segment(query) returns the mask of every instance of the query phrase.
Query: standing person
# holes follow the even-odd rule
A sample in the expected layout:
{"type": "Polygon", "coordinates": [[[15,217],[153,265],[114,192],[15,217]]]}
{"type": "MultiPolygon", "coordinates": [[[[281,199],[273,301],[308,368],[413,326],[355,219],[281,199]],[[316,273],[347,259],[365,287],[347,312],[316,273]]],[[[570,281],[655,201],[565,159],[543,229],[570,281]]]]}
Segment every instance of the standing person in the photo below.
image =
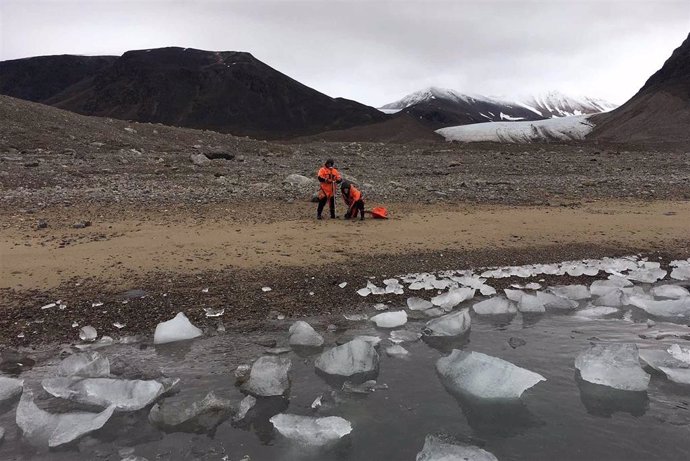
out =
{"type": "Polygon", "coordinates": [[[335,199],[336,183],[341,183],[342,179],[341,174],[334,167],[334,159],[328,159],[318,172],[317,178],[320,183],[319,200],[317,211],[317,219],[322,219],[322,213],[327,201],[329,204],[331,219],[335,218],[335,199]]]}
{"type": "Polygon", "coordinates": [[[364,202],[362,193],[352,184],[347,181],[342,181],[341,190],[343,198],[348,207],[348,211],[345,215],[345,219],[356,218],[359,212],[361,216],[360,220],[364,220],[364,202]]]}

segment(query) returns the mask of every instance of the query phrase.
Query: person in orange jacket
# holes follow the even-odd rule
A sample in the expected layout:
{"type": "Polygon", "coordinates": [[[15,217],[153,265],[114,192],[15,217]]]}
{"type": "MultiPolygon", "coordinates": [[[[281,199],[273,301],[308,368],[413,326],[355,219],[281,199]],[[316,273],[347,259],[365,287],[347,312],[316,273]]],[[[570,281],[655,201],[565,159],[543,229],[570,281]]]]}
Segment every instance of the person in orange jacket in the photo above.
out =
{"type": "Polygon", "coordinates": [[[317,211],[317,219],[322,219],[322,211],[328,201],[329,204],[331,218],[336,218],[335,213],[335,198],[336,184],[342,183],[342,177],[338,170],[334,168],[334,159],[328,159],[323,167],[318,171],[317,178],[320,183],[319,199],[317,211]]]}
{"type": "Polygon", "coordinates": [[[348,207],[348,211],[345,215],[345,219],[356,218],[359,212],[361,216],[360,220],[364,220],[364,205],[363,194],[354,185],[347,181],[343,181],[341,187],[342,196],[345,202],[348,207]]]}

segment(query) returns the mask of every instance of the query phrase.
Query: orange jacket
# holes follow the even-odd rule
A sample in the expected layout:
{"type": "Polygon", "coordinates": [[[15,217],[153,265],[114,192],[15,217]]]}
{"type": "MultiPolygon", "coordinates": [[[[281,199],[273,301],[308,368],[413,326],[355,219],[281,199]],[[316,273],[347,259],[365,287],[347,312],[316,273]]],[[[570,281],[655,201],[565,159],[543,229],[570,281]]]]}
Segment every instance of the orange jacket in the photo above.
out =
{"type": "Polygon", "coordinates": [[[350,185],[349,195],[346,195],[344,191],[342,194],[344,200],[348,207],[352,207],[354,203],[361,199],[362,199],[362,194],[354,185],[350,185]]]}
{"type": "Polygon", "coordinates": [[[335,188],[334,182],[341,182],[342,178],[340,174],[337,169],[333,168],[328,168],[324,166],[318,172],[317,178],[319,178],[321,190],[327,198],[333,197],[335,188]]]}

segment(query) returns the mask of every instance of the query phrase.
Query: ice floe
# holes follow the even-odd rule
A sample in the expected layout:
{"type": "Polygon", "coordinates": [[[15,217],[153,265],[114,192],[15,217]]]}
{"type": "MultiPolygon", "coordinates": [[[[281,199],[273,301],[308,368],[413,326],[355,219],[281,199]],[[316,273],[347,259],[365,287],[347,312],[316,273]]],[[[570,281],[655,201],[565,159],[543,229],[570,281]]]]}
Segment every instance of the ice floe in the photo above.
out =
{"type": "Polygon", "coordinates": [[[407,299],[407,303],[408,309],[415,311],[421,311],[429,309],[434,307],[433,303],[427,300],[417,297],[411,297],[407,299]]]}
{"type": "Polygon", "coordinates": [[[382,328],[396,328],[403,325],[407,323],[407,315],[406,311],[403,310],[399,311],[385,312],[373,316],[369,319],[375,323],[377,327],[382,328]]]}
{"type": "Polygon", "coordinates": [[[403,357],[408,355],[410,353],[405,348],[397,344],[386,348],[386,353],[388,356],[397,357],[403,357]]]}
{"type": "Polygon", "coordinates": [[[106,378],[80,378],[59,377],[43,379],[42,385],[45,391],[56,397],[84,404],[97,406],[103,408],[112,407],[117,411],[134,411],[142,409],[155,401],[165,390],[163,384],[155,380],[130,380],[106,378]]]}
{"type": "Polygon", "coordinates": [[[354,339],[346,343],[323,352],[315,361],[315,367],[319,370],[326,374],[347,377],[360,374],[365,374],[378,371],[379,361],[379,357],[373,345],[369,342],[358,339],[354,339]]]}
{"type": "Polygon", "coordinates": [[[390,341],[394,343],[410,342],[414,342],[419,340],[423,336],[419,333],[407,330],[395,330],[390,333],[390,341]]]}
{"type": "Polygon", "coordinates": [[[676,285],[668,284],[654,287],[650,290],[652,295],[658,298],[680,299],[690,296],[690,291],[682,286],[676,285]]]}
{"type": "Polygon", "coordinates": [[[462,309],[462,310],[433,319],[427,322],[423,331],[423,335],[434,337],[449,337],[462,335],[469,331],[471,327],[471,319],[469,313],[469,309],[462,309]]]}
{"type": "Polygon", "coordinates": [[[422,450],[416,455],[416,461],[499,461],[493,454],[478,447],[471,445],[455,443],[448,443],[433,435],[427,435],[422,450]]]}
{"type": "Polygon", "coordinates": [[[646,391],[651,377],[640,367],[638,347],[634,344],[613,344],[595,344],[579,354],[575,361],[575,367],[580,371],[580,375],[583,380],[596,384],[607,386],[615,389],[629,391],[646,391]]]}
{"type": "Polygon", "coordinates": [[[24,384],[24,380],[20,379],[11,378],[0,376],[0,404],[17,397],[22,393],[24,384]]]}
{"type": "Polygon", "coordinates": [[[302,321],[297,321],[290,326],[289,331],[289,343],[291,346],[314,347],[319,347],[323,345],[324,341],[322,336],[317,333],[309,323],[302,321]]]}
{"type": "Polygon", "coordinates": [[[103,356],[99,353],[94,351],[88,351],[71,355],[62,360],[59,365],[57,371],[57,375],[63,377],[84,377],[88,378],[101,377],[108,377],[110,374],[110,363],[108,358],[103,356]]]}
{"type": "Polygon", "coordinates": [[[164,344],[179,341],[192,339],[200,336],[203,334],[201,330],[193,325],[185,315],[184,313],[180,312],[173,319],[159,323],[156,327],[154,335],[154,344],[164,344]]]}
{"type": "Polygon", "coordinates": [[[455,393],[480,399],[492,399],[507,400],[518,399],[528,389],[546,379],[541,375],[517,366],[505,360],[477,352],[469,352],[458,350],[454,350],[449,356],[440,358],[436,364],[436,368],[445,386],[455,393]]]}
{"type": "Polygon", "coordinates": [[[351,433],[352,429],[350,422],[340,417],[335,416],[323,417],[319,418],[315,417],[295,415],[281,413],[272,417],[270,421],[278,432],[283,436],[304,445],[313,446],[323,446],[334,442],[351,433]]]}
{"type": "Polygon", "coordinates": [[[247,392],[253,395],[262,397],[281,396],[288,392],[290,386],[290,382],[288,374],[292,366],[292,362],[287,358],[275,356],[262,356],[254,362],[249,373],[249,377],[243,388],[247,392]]]}
{"type": "Polygon", "coordinates": [[[166,431],[185,432],[206,432],[212,430],[230,416],[233,408],[233,403],[229,400],[218,398],[213,392],[209,392],[202,400],[192,400],[172,401],[168,399],[154,405],[149,412],[149,421],[154,425],[166,431]]]}
{"type": "Polygon", "coordinates": [[[517,312],[515,304],[506,298],[501,296],[498,296],[475,303],[472,308],[478,315],[498,315],[513,314],[517,312]]]}

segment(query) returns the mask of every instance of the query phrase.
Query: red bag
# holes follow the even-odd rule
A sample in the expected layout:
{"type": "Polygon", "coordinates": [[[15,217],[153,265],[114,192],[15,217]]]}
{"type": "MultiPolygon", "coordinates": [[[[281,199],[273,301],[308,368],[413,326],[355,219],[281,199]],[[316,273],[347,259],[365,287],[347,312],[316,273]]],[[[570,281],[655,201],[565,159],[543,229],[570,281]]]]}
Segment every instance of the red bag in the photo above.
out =
{"type": "Polygon", "coordinates": [[[371,210],[371,214],[373,218],[378,219],[388,219],[388,212],[386,208],[382,207],[376,207],[371,210]]]}

